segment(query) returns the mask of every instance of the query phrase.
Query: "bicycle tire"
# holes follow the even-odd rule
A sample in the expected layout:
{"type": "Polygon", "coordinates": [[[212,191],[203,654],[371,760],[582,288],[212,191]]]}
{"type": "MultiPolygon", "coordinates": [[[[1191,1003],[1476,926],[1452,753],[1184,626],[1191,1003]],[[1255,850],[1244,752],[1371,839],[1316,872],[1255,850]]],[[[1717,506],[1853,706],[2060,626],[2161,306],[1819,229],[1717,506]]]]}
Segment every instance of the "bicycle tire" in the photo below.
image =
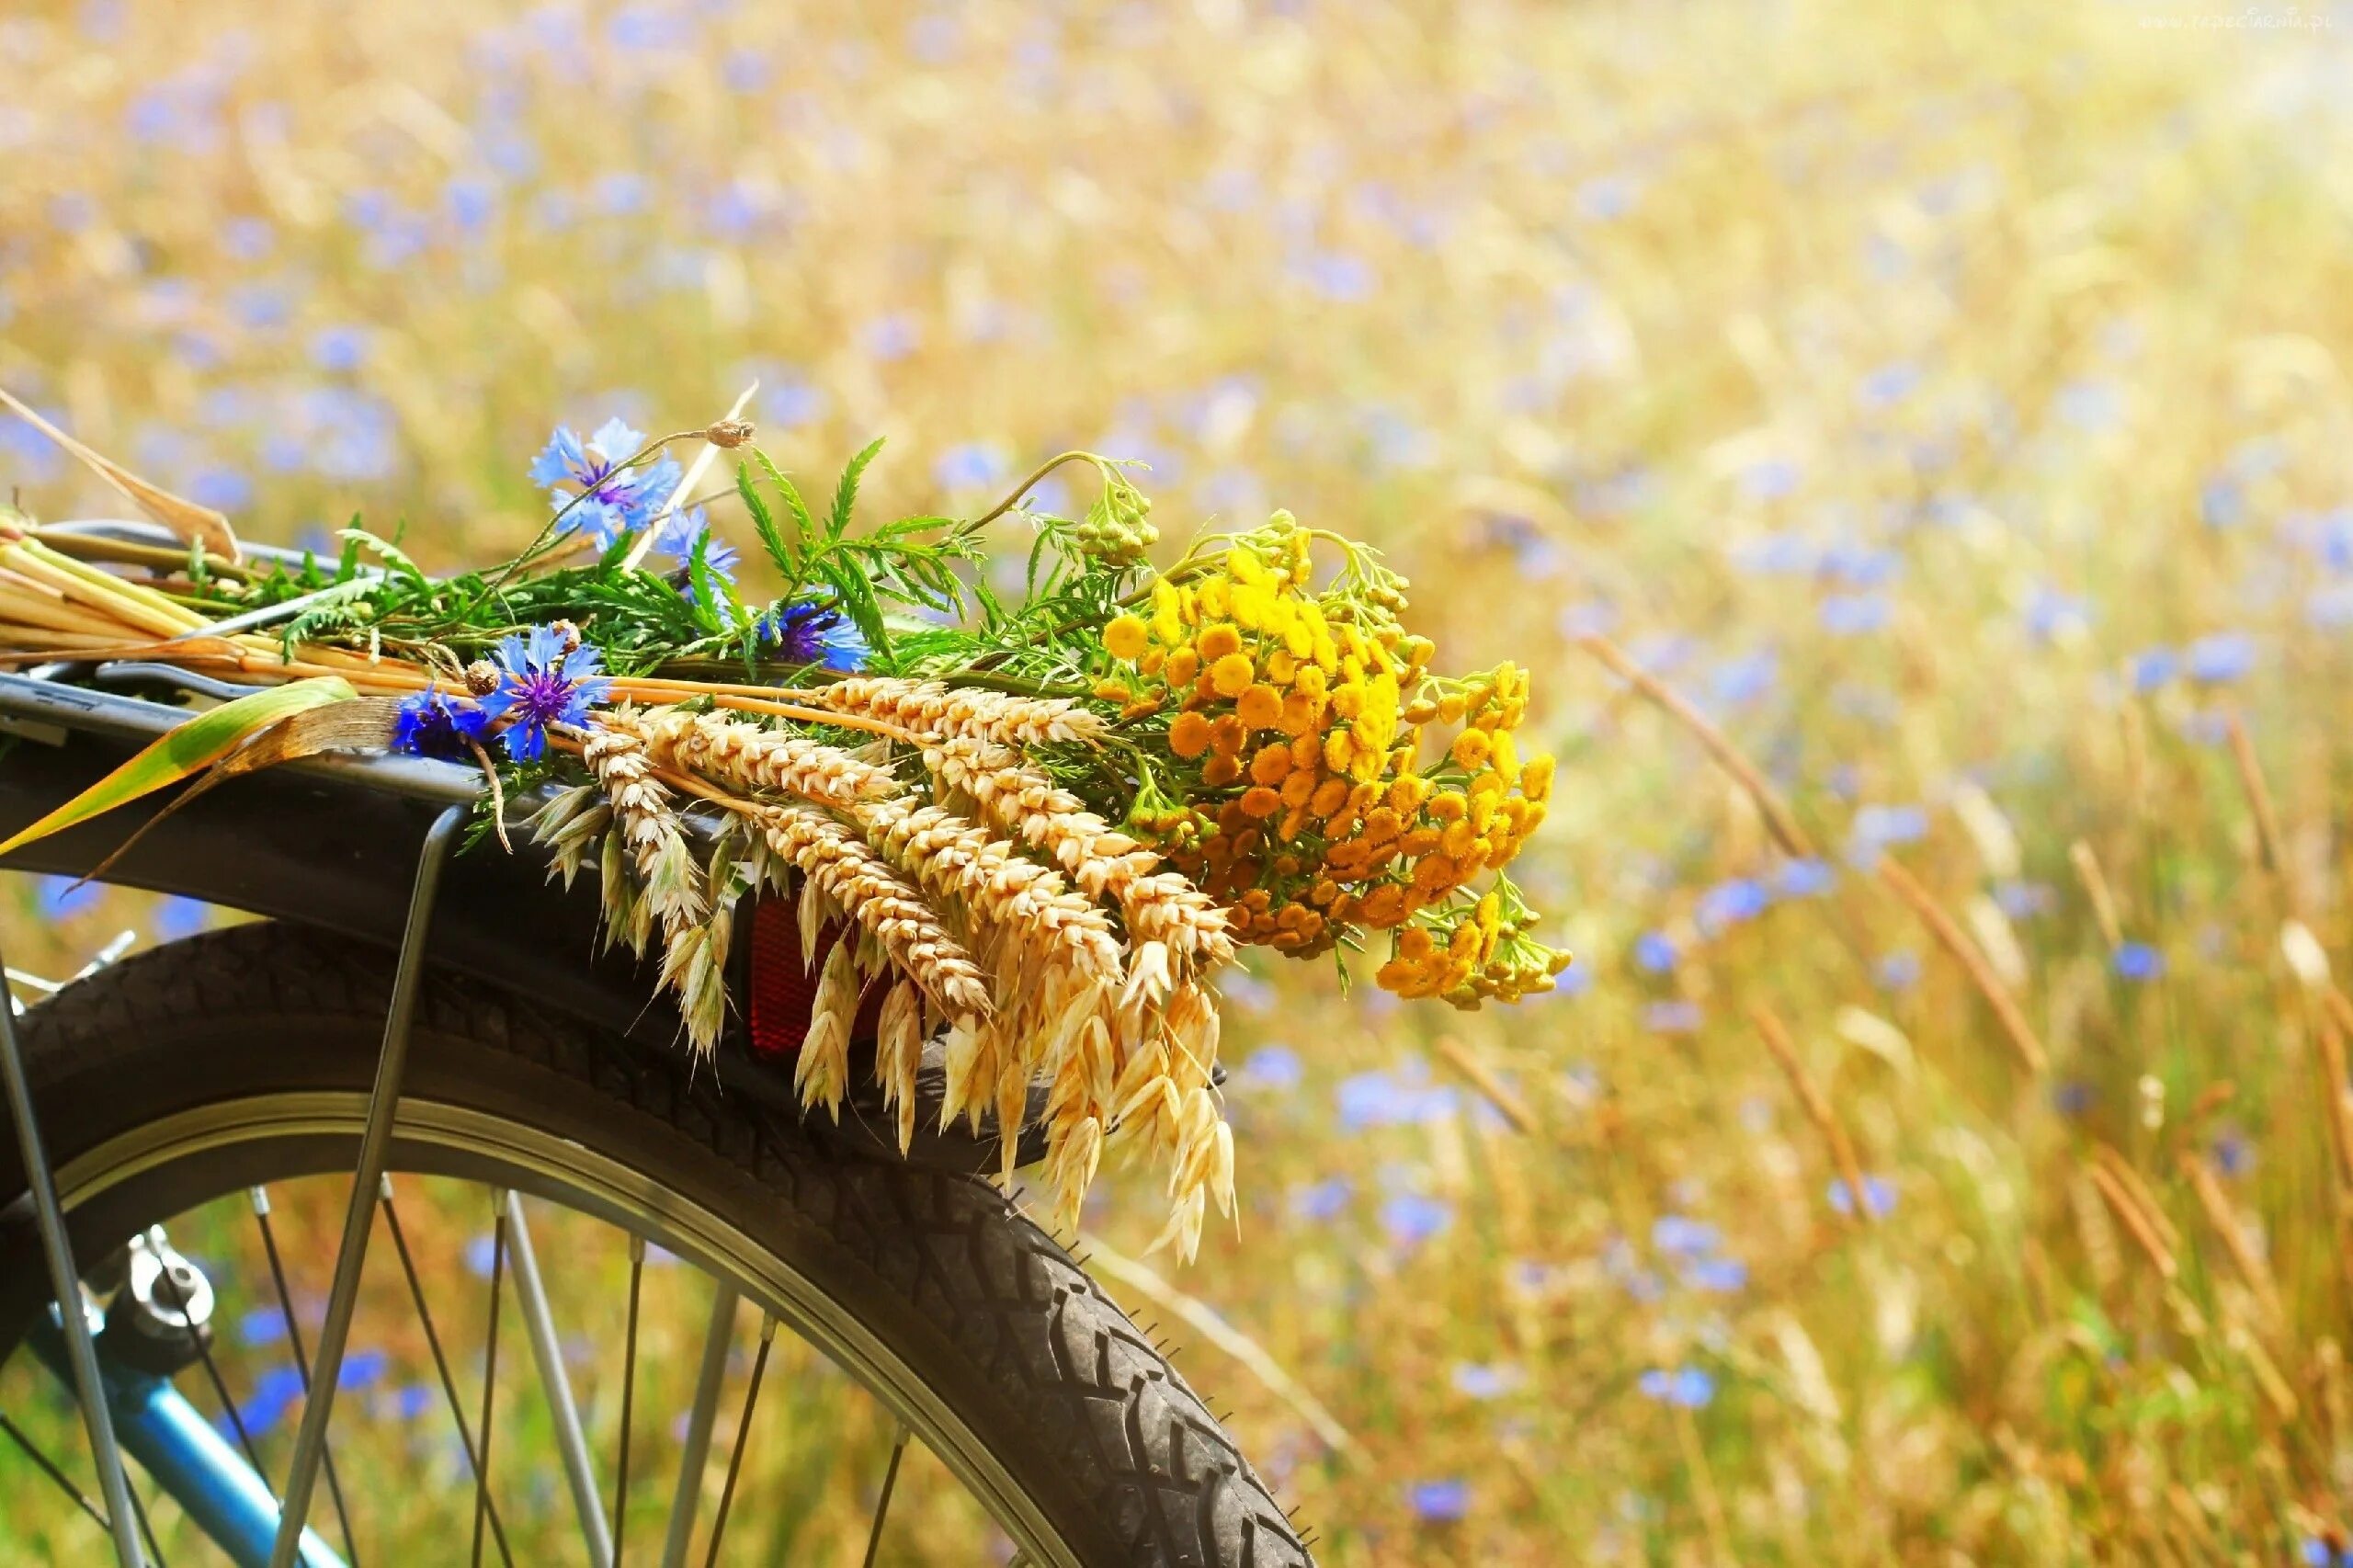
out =
{"type": "MultiPolygon", "coordinates": [[[[935,1401],[925,1418],[949,1421],[1011,1482],[1070,1561],[1144,1568],[1306,1568],[1311,1553],[1235,1444],[1176,1369],[1055,1240],[978,1179],[858,1156],[722,1087],[710,1069],[628,1045],[519,998],[456,977],[428,974],[419,998],[404,1109],[486,1119],[599,1155],[718,1217],[815,1289],[883,1353],[880,1374],[935,1401]]],[[[20,1036],[54,1167],[72,1173],[152,1128],[242,1108],[365,1095],[374,1069],[390,983],[391,954],[312,929],[258,922],[155,948],[67,987],[24,1016],[20,1036]]],[[[355,1140],[339,1134],[213,1147],[103,1185],[71,1217],[85,1265],[132,1229],[270,1175],[293,1156],[329,1170],[355,1140]]],[[[0,1242],[0,1279],[19,1282],[0,1310],[11,1335],[47,1292],[33,1247],[20,1157],[0,1132],[0,1192],[13,1200],[0,1242]]],[[[395,1165],[428,1154],[404,1133],[395,1139],[395,1165]]]]}

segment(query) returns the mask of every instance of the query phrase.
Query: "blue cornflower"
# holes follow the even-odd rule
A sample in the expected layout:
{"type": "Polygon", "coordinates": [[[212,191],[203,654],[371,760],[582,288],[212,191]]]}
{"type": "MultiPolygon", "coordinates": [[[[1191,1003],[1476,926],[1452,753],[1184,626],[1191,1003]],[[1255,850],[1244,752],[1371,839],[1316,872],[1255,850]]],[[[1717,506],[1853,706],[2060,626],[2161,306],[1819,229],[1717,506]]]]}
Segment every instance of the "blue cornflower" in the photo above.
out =
{"type": "Polygon", "coordinates": [[[1284,1045],[1271,1044],[1258,1049],[1244,1062],[1239,1076],[1244,1085],[1277,1091],[1297,1088],[1303,1080],[1303,1064],[1296,1052],[1284,1045]]]}
{"type": "Polygon", "coordinates": [[[1689,1264],[1684,1271],[1686,1282],[1695,1289],[1721,1294],[1737,1294],[1747,1287],[1749,1275],[1746,1264],[1739,1259],[1722,1256],[1699,1259],[1689,1264]]]}
{"type": "Polygon", "coordinates": [[[1654,1221],[1652,1239],[1654,1246],[1661,1252],[1687,1257],[1701,1257],[1712,1253],[1722,1244],[1721,1232],[1714,1224],[1671,1213],[1654,1221]]]}
{"type": "MultiPolygon", "coordinates": [[[[1866,1175],[1862,1181],[1862,1200],[1865,1210],[1873,1217],[1882,1217],[1893,1211],[1896,1200],[1895,1189],[1892,1182],[1880,1176],[1866,1175]]],[[[1854,1213],[1855,1200],[1846,1180],[1839,1178],[1832,1181],[1827,1190],[1828,1202],[1841,1216],[1854,1213]]]]}
{"type": "Polygon", "coordinates": [[[1684,1367],[1670,1370],[1654,1368],[1643,1372],[1637,1383],[1643,1395],[1661,1403],[1690,1409],[1702,1408],[1713,1401],[1716,1384],[1712,1375],[1700,1368],[1684,1367]]]}
{"type": "Polygon", "coordinates": [[[2120,977],[2129,982],[2140,983],[2155,979],[2163,975],[2165,967],[2163,953],[2149,944],[2128,940],[2118,947],[2113,956],[2113,967],[2120,977]]]}
{"type": "Polygon", "coordinates": [[[804,602],[772,609],[761,620],[761,641],[785,663],[819,665],[837,671],[855,671],[862,665],[870,651],[858,629],[836,608],[804,602]]]}
{"type": "Polygon", "coordinates": [[[1491,1400],[1504,1396],[1518,1388],[1524,1380],[1520,1369],[1512,1364],[1457,1363],[1452,1374],[1452,1384],[1456,1391],[1474,1399],[1491,1400]]]}
{"type": "Polygon", "coordinates": [[[1299,1218],[1320,1221],[1335,1220],[1346,1211],[1354,1195],[1353,1184],[1346,1177],[1336,1176],[1315,1183],[1293,1188],[1290,1198],[1291,1211],[1299,1218]]]}
{"type": "MultiPolygon", "coordinates": [[[[653,551],[675,558],[678,570],[685,570],[710,532],[704,511],[699,507],[670,515],[656,531],[653,551]]],[[[705,565],[716,579],[732,585],[735,580],[735,569],[740,558],[737,550],[713,536],[704,550],[705,565]]],[[[683,591],[688,603],[696,603],[696,591],[690,579],[683,591]]]]}
{"type": "Polygon", "coordinates": [[[423,756],[464,760],[490,723],[491,715],[476,703],[436,690],[425,690],[404,699],[400,706],[392,748],[423,756]]]}
{"type": "Polygon", "coordinates": [[[482,699],[479,708],[491,720],[509,720],[504,737],[508,756],[517,761],[533,761],[545,753],[546,727],[551,723],[585,724],[590,706],[604,701],[610,682],[600,675],[601,656],[595,648],[583,644],[566,650],[564,636],[551,626],[532,627],[528,638],[512,634],[502,642],[495,659],[501,672],[500,686],[482,699]]]}
{"type": "Polygon", "coordinates": [[[1877,982],[1883,990],[1893,992],[1906,991],[1917,983],[1923,969],[1918,957],[1910,951],[1899,950],[1884,957],[1876,964],[1874,971],[1877,982]]]}
{"type": "Polygon", "coordinates": [[[665,455],[649,466],[615,472],[644,446],[645,436],[613,417],[584,442],[569,426],[558,426],[530,469],[530,478],[548,488],[557,507],[572,505],[576,494],[585,496],[565,519],[564,531],[585,533],[601,548],[609,548],[619,538],[645,525],[657,506],[674,492],[683,476],[677,463],[665,455]]]}
{"type": "Polygon", "coordinates": [[[1468,1514],[1472,1495],[1469,1483],[1457,1479],[1417,1482],[1407,1488],[1408,1500],[1415,1515],[1424,1521],[1433,1523],[1452,1523],[1461,1520],[1468,1514]]]}
{"type": "Polygon", "coordinates": [[[1770,894],[1761,882],[1750,878],[1735,878],[1714,885],[1704,892],[1698,902],[1693,918],[1703,933],[1712,935],[1763,914],[1770,904],[1770,894]]]}
{"type": "Polygon", "coordinates": [[[1453,1219],[1453,1209],[1446,1200],[1412,1193],[1399,1193],[1383,1201],[1381,1212],[1381,1221],[1392,1244],[1402,1250],[1410,1249],[1447,1230],[1453,1219]]]}
{"type": "Polygon", "coordinates": [[[2237,680],[2251,672],[2257,660],[2257,649],[2254,639],[2245,633],[2225,632],[2202,637],[2191,644],[2187,653],[2187,667],[2191,676],[2201,683],[2221,683],[2237,680]]]}
{"type": "Polygon", "coordinates": [[[1836,871],[1822,859],[1809,858],[1790,860],[1778,869],[1774,878],[1776,895],[1787,899],[1815,897],[1826,892],[1836,884],[1836,871]]]}
{"type": "Polygon", "coordinates": [[[1678,957],[1677,945],[1671,937],[1660,931],[1647,931],[1638,937],[1633,948],[1633,957],[1637,966],[1647,972],[1663,973],[1671,971],[1676,966],[1678,957]]]}

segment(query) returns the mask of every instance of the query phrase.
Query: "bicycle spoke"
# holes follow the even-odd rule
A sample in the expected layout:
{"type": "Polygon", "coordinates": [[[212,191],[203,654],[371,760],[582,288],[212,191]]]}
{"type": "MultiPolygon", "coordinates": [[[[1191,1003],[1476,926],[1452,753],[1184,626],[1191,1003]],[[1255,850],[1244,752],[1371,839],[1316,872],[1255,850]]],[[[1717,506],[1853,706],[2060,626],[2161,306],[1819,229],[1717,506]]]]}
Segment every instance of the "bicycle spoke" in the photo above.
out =
{"type": "Polygon", "coordinates": [[[662,1568],[683,1568],[698,1510],[701,1476],[707,1459],[714,1416],[722,1381],[738,1293],[733,1285],[722,1279],[715,1287],[696,1387],[665,1547],[662,1568]]]}
{"type": "Polygon", "coordinates": [[[505,1195],[514,1263],[517,1308],[522,1318],[592,1568],[609,1568],[613,1551],[585,1440],[555,1331],[551,1305],[540,1273],[520,1193],[510,1189],[505,1195]]]}
{"type": "MultiPolygon", "coordinates": [[[[269,1202],[265,1188],[256,1185],[247,1193],[255,1215],[286,1329],[292,1358],[306,1400],[310,1391],[310,1365],[271,1221],[269,1202]]],[[[347,1568],[360,1568],[351,1525],[330,1443],[324,1448],[321,1461],[345,1547],[347,1568]]]]}
{"type": "Polygon", "coordinates": [[[872,1523],[862,1568],[873,1568],[877,1559],[886,1515],[892,1496],[904,1452],[910,1438],[910,1430],[902,1424],[898,1428],[872,1523]]]}
{"type": "Polygon", "coordinates": [[[777,1324],[773,1315],[764,1315],[760,1341],[744,1403],[705,1561],[705,1568],[715,1568],[752,1422],[754,1409],[759,1393],[777,1324]]]}
{"type": "Polygon", "coordinates": [[[494,1248],[490,1284],[490,1300],[483,1380],[480,1462],[476,1471],[476,1494],[471,1562],[477,1568],[481,1564],[484,1525],[489,1494],[501,1287],[506,1251],[507,1219],[505,1194],[494,1195],[494,1248]]]}
{"type": "Polygon", "coordinates": [[[167,1264],[160,1266],[155,1284],[169,1309],[180,1315],[190,1339],[195,1343],[200,1361],[249,1465],[266,1487],[270,1483],[254,1442],[213,1356],[209,1337],[198,1332],[188,1321],[188,1305],[167,1264]]]}
{"type": "Polygon", "coordinates": [[[145,1541],[149,1556],[155,1568],[166,1568],[164,1557],[157,1543],[147,1511],[141,1500],[136,1488],[131,1485],[126,1475],[126,1494],[130,1500],[132,1513],[140,1531],[145,1541]]]}
{"type": "Polygon", "coordinates": [[[613,1568],[620,1568],[625,1533],[631,1432],[637,1347],[641,1289],[647,1244],[642,1236],[632,1233],[630,1238],[630,1276],[623,1384],[621,1393],[620,1418],[616,1488],[611,1532],[613,1568]]]}
{"type": "Polygon", "coordinates": [[[18,1447],[100,1529],[111,1532],[107,1518],[91,1499],[77,1487],[56,1462],[41,1449],[6,1414],[0,1414],[0,1431],[12,1439],[18,1447]]]}
{"type": "MultiPolygon", "coordinates": [[[[379,1201],[398,1258],[468,1464],[478,1477],[481,1472],[481,1462],[447,1357],[435,1326],[405,1234],[396,1211],[392,1183],[388,1176],[381,1183],[379,1201]]],[[[493,1538],[506,1568],[512,1568],[513,1562],[494,1503],[488,1504],[489,1521],[493,1538]]]]}

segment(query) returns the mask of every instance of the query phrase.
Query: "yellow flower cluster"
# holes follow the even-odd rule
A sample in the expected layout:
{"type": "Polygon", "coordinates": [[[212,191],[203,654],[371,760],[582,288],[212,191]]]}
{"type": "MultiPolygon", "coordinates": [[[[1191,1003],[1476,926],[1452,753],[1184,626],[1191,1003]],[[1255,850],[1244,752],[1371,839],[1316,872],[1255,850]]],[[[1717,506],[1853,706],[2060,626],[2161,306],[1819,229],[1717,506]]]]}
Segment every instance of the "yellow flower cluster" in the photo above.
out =
{"type": "Polygon", "coordinates": [[[1116,617],[1104,628],[1105,674],[1095,693],[1131,719],[1165,712],[1173,790],[1145,788],[1129,824],[1227,909],[1238,937],[1302,958],[1326,951],[1354,926],[1398,932],[1380,983],[1404,994],[1468,1001],[1548,987],[1562,961],[1520,934],[1532,918],[1512,892],[1470,897],[1465,884],[1509,861],[1544,817],[1554,769],[1550,756],[1519,757],[1513,736],[1528,705],[1528,678],[1508,663],[1484,677],[1450,682],[1428,673],[1434,644],[1396,626],[1397,578],[1355,574],[1321,596],[1311,592],[1310,533],[1279,515],[1266,531],[1231,542],[1220,556],[1154,584],[1150,607],[1116,617]],[[1443,756],[1417,768],[1426,725],[1461,726],[1443,756]]]}

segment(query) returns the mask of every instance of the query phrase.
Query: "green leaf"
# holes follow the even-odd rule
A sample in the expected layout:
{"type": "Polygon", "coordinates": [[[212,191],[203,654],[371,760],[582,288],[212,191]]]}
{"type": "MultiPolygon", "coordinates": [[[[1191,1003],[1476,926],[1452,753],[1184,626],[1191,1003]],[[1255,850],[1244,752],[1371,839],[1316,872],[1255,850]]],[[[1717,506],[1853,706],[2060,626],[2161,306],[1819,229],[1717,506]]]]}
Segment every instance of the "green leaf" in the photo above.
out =
{"type": "Polygon", "coordinates": [[[411,580],[420,588],[429,589],[431,585],[422,570],[396,545],[362,528],[352,527],[339,531],[338,536],[347,541],[347,560],[352,559],[350,547],[360,546],[371,551],[392,571],[411,580]]]}
{"type": "Polygon", "coordinates": [[[846,468],[837,484],[833,502],[829,523],[829,538],[839,540],[846,534],[851,520],[860,480],[864,472],[879,453],[884,443],[884,437],[877,437],[854,457],[846,468]]]}
{"type": "Polygon", "coordinates": [[[218,759],[263,729],[292,714],[358,696],[353,687],[340,676],[319,676],[263,689],[233,700],[178,725],[85,790],[0,844],[0,855],[90,819],[185,778],[218,759]]]}
{"type": "Polygon", "coordinates": [[[751,517],[758,538],[779,572],[789,577],[796,574],[792,553],[776,522],[773,513],[760,495],[753,482],[749,464],[738,462],[736,478],[738,494],[751,517]]]}
{"type": "Polygon", "coordinates": [[[708,557],[712,537],[707,528],[697,538],[688,562],[688,578],[696,592],[690,609],[696,621],[706,632],[718,633],[725,629],[717,610],[721,601],[714,574],[710,568],[708,557]]]}
{"type": "Polygon", "coordinates": [[[795,521],[802,540],[806,542],[817,533],[816,525],[796,486],[774,463],[764,451],[755,449],[756,456],[770,482],[775,486],[795,521]]]}

